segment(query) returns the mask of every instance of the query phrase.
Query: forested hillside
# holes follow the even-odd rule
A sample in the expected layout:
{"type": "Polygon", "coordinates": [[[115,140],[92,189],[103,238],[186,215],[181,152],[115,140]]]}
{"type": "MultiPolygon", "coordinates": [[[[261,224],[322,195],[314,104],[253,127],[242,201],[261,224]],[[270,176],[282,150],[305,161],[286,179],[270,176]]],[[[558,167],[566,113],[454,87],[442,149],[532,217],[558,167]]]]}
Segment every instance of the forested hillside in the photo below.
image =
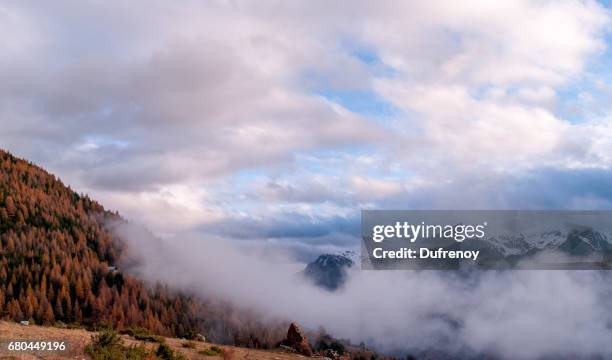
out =
{"type": "Polygon", "coordinates": [[[118,214],[107,211],[99,204],[86,196],[78,194],[62,184],[59,179],[40,168],[0,150],[0,316],[5,319],[22,320],[32,320],[37,323],[48,324],[56,322],[75,323],[86,325],[104,323],[119,328],[130,326],[141,326],[160,334],[189,337],[198,330],[197,315],[202,313],[198,302],[185,296],[172,293],[162,286],[149,290],[137,279],[113,268],[121,254],[121,244],[106,227],[109,221],[123,221],[118,214]]]}
{"type": "MultiPolygon", "coordinates": [[[[145,284],[120,266],[125,246],[110,230],[115,222],[126,222],[118,214],[105,210],[102,205],[84,195],[79,195],[43,169],[0,150],[0,318],[14,321],[29,320],[42,325],[58,324],[107,325],[119,329],[135,326],[144,328],[161,335],[191,338],[198,333],[204,333],[208,339],[214,342],[246,347],[267,348],[273,347],[285,336],[288,321],[264,320],[251,309],[240,308],[214,299],[203,299],[172,290],[165,284],[145,284]]],[[[331,339],[326,333],[309,334],[314,338],[331,339]]]]}

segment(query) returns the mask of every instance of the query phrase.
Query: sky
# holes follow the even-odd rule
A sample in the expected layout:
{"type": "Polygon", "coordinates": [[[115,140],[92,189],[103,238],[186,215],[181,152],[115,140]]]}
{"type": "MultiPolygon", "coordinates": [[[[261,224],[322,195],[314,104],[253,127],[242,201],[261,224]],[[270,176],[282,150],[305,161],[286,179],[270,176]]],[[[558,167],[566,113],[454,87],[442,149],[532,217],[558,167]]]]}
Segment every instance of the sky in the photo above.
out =
{"type": "Polygon", "coordinates": [[[611,13],[607,4],[591,1],[402,1],[289,1],[128,2],[66,1],[43,2],[2,0],[0,4],[0,146],[49,170],[79,192],[88,194],[109,208],[171,240],[187,233],[245,241],[251,240],[290,249],[303,256],[358,247],[360,209],[610,209],[612,202],[612,88],[611,13]]]}

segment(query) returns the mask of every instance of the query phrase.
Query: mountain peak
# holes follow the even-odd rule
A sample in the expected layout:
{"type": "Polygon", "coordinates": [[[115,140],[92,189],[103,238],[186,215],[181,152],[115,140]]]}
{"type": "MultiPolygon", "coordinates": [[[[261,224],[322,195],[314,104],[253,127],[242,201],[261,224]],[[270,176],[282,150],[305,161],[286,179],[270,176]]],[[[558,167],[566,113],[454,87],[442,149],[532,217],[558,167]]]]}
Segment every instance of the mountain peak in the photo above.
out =
{"type": "Polygon", "coordinates": [[[354,252],[345,252],[341,254],[323,254],[318,256],[316,260],[308,264],[304,270],[303,275],[317,285],[329,291],[334,291],[341,287],[346,280],[348,269],[354,265],[354,261],[350,258],[354,256],[354,252]]]}

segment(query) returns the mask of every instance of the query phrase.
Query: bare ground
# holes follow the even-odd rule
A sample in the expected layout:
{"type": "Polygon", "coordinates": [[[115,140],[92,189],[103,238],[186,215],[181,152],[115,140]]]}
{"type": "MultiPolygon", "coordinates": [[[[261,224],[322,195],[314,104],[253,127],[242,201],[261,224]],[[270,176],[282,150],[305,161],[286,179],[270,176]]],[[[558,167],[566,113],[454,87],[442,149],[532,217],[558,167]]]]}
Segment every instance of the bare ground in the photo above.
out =
{"type": "MultiPolygon", "coordinates": [[[[96,333],[81,329],[67,329],[52,327],[35,326],[33,325],[25,326],[12,322],[0,321],[0,359],[89,359],[88,355],[84,351],[85,346],[90,342],[92,336],[96,333]],[[64,342],[67,350],[61,351],[8,351],[8,344],[12,341],[26,342],[33,341],[52,341],[64,342]]],[[[216,345],[224,350],[226,360],[295,360],[306,357],[300,355],[279,350],[257,350],[221,345],[216,345]]],[[[208,356],[197,353],[217,344],[192,341],[196,348],[186,348],[181,346],[188,341],[175,338],[165,338],[167,344],[177,351],[181,352],[187,359],[212,360],[221,360],[222,356],[208,356]]],[[[158,344],[136,340],[126,335],[121,335],[125,345],[142,345],[151,350],[156,348],[158,344]]]]}

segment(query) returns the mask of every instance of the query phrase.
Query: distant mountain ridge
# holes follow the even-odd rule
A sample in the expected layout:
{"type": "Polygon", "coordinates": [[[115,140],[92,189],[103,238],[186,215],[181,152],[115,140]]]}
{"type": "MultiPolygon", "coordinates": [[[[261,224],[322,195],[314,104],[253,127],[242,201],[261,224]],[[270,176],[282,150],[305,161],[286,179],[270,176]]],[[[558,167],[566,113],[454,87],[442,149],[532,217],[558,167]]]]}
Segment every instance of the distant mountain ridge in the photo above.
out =
{"type": "Polygon", "coordinates": [[[527,232],[513,235],[498,235],[483,239],[472,239],[453,246],[465,250],[480,250],[479,264],[504,264],[511,268],[517,265],[535,268],[540,264],[545,268],[565,268],[566,265],[576,269],[601,268],[612,268],[612,234],[586,226],[568,226],[558,229],[527,232]]]}
{"type": "Polygon", "coordinates": [[[522,233],[515,236],[500,236],[487,238],[481,241],[489,244],[498,250],[502,255],[521,255],[534,250],[557,249],[565,252],[569,255],[584,255],[594,252],[606,252],[612,250],[612,234],[608,234],[588,227],[578,227],[576,228],[549,230],[538,233],[522,233]]]}

